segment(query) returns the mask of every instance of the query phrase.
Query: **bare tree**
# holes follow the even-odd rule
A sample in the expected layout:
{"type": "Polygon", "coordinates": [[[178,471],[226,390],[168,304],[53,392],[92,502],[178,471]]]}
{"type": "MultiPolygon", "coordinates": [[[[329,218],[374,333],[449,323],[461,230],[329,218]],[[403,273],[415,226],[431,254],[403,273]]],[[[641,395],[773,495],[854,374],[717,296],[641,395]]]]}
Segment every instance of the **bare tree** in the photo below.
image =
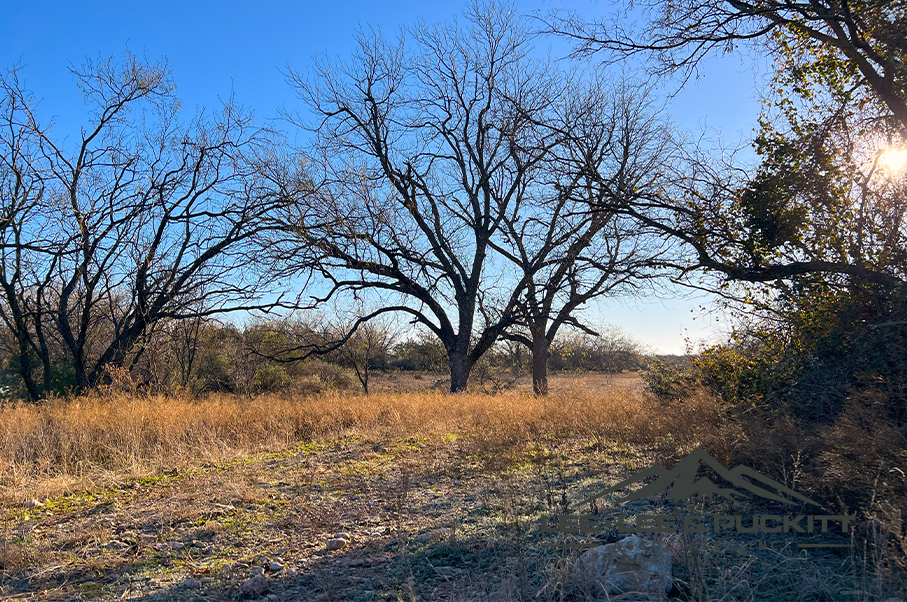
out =
{"type": "MultiPolygon", "coordinates": [[[[3,254],[4,321],[20,341],[20,356],[38,355],[44,365],[44,391],[49,387],[48,337],[57,337],[66,351],[77,390],[85,390],[102,379],[106,366],[122,366],[152,324],[160,320],[193,318],[242,309],[274,307],[275,303],[254,302],[263,290],[251,263],[255,237],[273,226],[265,219],[284,201],[269,184],[276,161],[271,149],[279,142],[272,133],[252,126],[251,117],[229,102],[213,115],[200,110],[188,124],[179,121],[179,106],[166,65],[148,65],[128,55],[121,64],[98,60],[73,73],[92,113],[74,148],[54,138],[50,128],[39,124],[32,100],[23,92],[15,71],[3,79],[3,133],[4,159],[3,220],[0,250],[3,254]]],[[[41,388],[29,381],[34,368],[25,361],[21,373],[31,399],[41,396],[41,388]]]]}
{"type": "Polygon", "coordinates": [[[524,287],[515,310],[517,328],[509,331],[506,338],[521,342],[531,350],[534,393],[546,395],[549,348],[563,325],[596,334],[578,319],[577,312],[595,298],[631,292],[659,273],[657,269],[670,247],[657,230],[644,227],[612,207],[629,206],[666,185],[664,164],[672,146],[667,122],[657,117],[645,93],[635,92],[627,81],[610,87],[601,76],[584,85],[584,91],[571,94],[560,110],[561,143],[554,147],[546,163],[554,198],[545,199],[525,215],[507,215],[504,220],[504,240],[496,249],[516,265],[524,287]]]}
{"type": "Polygon", "coordinates": [[[472,8],[465,25],[417,26],[409,31],[409,45],[392,46],[376,35],[360,35],[358,51],[350,65],[319,61],[310,77],[295,72],[291,78],[303,99],[320,119],[309,127],[316,141],[308,167],[314,189],[288,219],[288,228],[299,242],[284,255],[294,272],[304,268],[326,280],[329,289],[315,301],[322,303],[344,294],[359,295],[363,290],[386,297],[382,308],[360,318],[353,327],[388,311],[406,314],[438,337],[448,353],[452,392],[465,390],[472,366],[510,326],[521,285],[494,288],[493,238],[503,230],[506,217],[519,213],[546,156],[558,141],[558,133],[546,125],[562,86],[545,65],[529,58],[530,36],[511,10],[472,8]]]}
{"type": "Polygon", "coordinates": [[[60,258],[58,244],[43,226],[54,218],[47,199],[49,193],[44,172],[38,163],[41,156],[41,134],[32,114],[30,98],[22,91],[17,71],[13,70],[0,80],[0,85],[3,126],[0,135],[3,151],[0,155],[0,204],[0,257],[0,286],[3,290],[0,317],[15,341],[18,370],[29,398],[33,400],[40,398],[42,390],[49,390],[52,381],[51,356],[46,331],[48,310],[46,294],[60,258]],[[35,374],[38,363],[42,370],[42,386],[38,384],[35,374]]]}
{"type": "MultiPolygon", "coordinates": [[[[356,328],[352,335],[332,354],[339,365],[353,370],[366,395],[369,394],[370,378],[376,365],[382,361],[386,362],[390,350],[394,343],[394,334],[386,323],[378,319],[363,324],[356,328]]],[[[352,329],[347,325],[340,324],[332,329],[334,333],[331,338],[341,339],[352,329]]]]}

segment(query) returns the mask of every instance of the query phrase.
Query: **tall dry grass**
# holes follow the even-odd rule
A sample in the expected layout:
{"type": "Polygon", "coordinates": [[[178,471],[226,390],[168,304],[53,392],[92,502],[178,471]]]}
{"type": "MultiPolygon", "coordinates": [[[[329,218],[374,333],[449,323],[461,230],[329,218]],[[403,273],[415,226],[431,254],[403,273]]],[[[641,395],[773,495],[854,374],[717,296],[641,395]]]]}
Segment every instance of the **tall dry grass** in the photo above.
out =
{"type": "Polygon", "coordinates": [[[727,429],[717,428],[722,415],[713,398],[692,394],[685,402],[666,407],[641,391],[617,387],[603,395],[578,385],[541,399],[516,390],[495,395],[473,394],[448,395],[434,392],[374,394],[368,397],[334,393],[305,398],[262,396],[251,400],[224,395],[200,399],[141,395],[114,391],[68,400],[50,400],[37,405],[17,404],[0,408],[0,493],[21,499],[101,486],[141,475],[223,461],[260,451],[274,451],[300,443],[343,436],[440,438],[453,432],[493,450],[514,450],[545,437],[587,437],[595,441],[644,445],[669,450],[688,448],[709,439],[713,450],[724,446],[715,434],[726,438],[727,429]]]}

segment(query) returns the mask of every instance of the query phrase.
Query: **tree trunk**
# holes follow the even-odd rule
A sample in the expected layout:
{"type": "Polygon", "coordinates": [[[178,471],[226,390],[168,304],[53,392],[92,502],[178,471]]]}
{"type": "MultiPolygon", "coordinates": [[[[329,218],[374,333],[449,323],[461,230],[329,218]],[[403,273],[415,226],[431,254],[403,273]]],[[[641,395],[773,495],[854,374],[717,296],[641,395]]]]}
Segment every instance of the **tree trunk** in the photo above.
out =
{"type": "Polygon", "coordinates": [[[449,362],[451,378],[451,384],[450,389],[451,393],[458,393],[465,392],[467,388],[469,374],[471,367],[468,356],[464,353],[453,353],[449,355],[449,362]]]}
{"type": "Polygon", "coordinates": [[[532,369],[533,389],[535,394],[539,396],[543,396],[548,394],[548,384],[547,375],[548,361],[549,343],[544,334],[538,334],[533,336],[532,357],[532,369]]]}
{"type": "Polygon", "coordinates": [[[18,360],[19,373],[25,385],[28,396],[29,402],[37,402],[40,398],[40,394],[36,383],[34,379],[32,365],[27,345],[20,340],[18,360]]]}

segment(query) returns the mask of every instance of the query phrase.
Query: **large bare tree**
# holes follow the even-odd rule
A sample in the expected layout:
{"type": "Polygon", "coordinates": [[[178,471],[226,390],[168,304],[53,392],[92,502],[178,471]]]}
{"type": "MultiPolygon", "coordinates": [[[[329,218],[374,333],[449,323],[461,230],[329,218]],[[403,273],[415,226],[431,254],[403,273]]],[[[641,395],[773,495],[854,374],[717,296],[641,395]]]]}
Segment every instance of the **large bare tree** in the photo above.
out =
{"type": "Polygon", "coordinates": [[[123,366],[150,327],[159,320],[192,318],[240,309],[274,306],[254,301],[262,291],[252,259],[255,237],[272,226],[265,219],[285,200],[270,187],[276,139],[270,132],[253,126],[250,116],[230,102],[211,113],[202,110],[189,120],[180,120],[179,106],[166,64],[149,64],[129,55],[122,61],[91,61],[73,74],[91,113],[74,145],[55,137],[51,128],[40,123],[33,100],[24,90],[16,70],[2,78],[2,134],[0,249],[2,257],[0,317],[18,342],[20,372],[30,398],[37,399],[50,387],[54,370],[68,373],[76,390],[85,390],[103,379],[107,368],[123,366]],[[64,349],[62,365],[52,366],[52,346],[64,349]],[[39,358],[43,385],[35,382],[36,366],[33,358],[39,358]]]}
{"type": "Polygon", "coordinates": [[[291,77],[301,96],[318,118],[307,124],[315,140],[307,168],[313,192],[306,192],[287,224],[298,242],[287,252],[292,270],[308,269],[328,284],[317,302],[366,291],[384,296],[382,307],[357,321],[355,325],[386,312],[403,312],[435,334],[448,352],[452,392],[465,390],[472,366],[511,325],[521,285],[501,282],[501,259],[494,256],[492,244],[510,216],[519,215],[533,190],[543,163],[561,135],[548,125],[563,85],[544,64],[530,57],[530,35],[512,11],[474,7],[464,22],[412,27],[396,46],[373,34],[359,36],[357,53],[348,64],[319,61],[311,74],[294,73],[291,77]]]}

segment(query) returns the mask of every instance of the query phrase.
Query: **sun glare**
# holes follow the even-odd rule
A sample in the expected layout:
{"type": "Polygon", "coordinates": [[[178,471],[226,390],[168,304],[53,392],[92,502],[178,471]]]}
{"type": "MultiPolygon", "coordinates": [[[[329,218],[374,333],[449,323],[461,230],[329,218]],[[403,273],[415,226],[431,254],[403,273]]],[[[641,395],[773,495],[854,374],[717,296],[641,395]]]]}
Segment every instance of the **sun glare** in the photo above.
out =
{"type": "Polygon", "coordinates": [[[892,173],[897,173],[907,165],[907,150],[890,148],[882,152],[879,158],[880,163],[892,173]]]}

